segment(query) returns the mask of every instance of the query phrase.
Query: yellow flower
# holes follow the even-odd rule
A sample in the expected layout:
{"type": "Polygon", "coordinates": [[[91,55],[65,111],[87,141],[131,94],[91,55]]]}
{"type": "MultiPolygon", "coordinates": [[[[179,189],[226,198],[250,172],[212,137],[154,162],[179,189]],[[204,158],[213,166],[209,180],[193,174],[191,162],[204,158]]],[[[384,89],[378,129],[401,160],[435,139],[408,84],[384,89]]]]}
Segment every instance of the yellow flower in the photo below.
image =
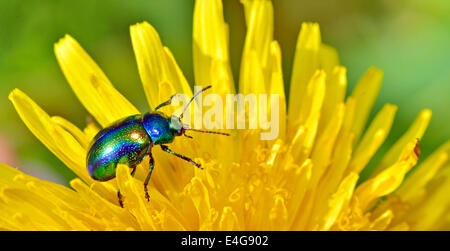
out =
{"type": "MultiPolygon", "coordinates": [[[[155,166],[149,189],[151,201],[147,202],[144,195],[143,181],[148,170],[148,161],[144,160],[132,178],[128,167],[119,164],[116,179],[106,182],[95,182],[87,173],[85,160],[89,144],[100,128],[93,122],[81,130],[62,117],[50,116],[20,90],[14,90],[9,97],[23,121],[39,140],[79,177],[70,182],[70,188],[35,178],[2,164],[0,170],[0,229],[23,230],[326,230],[420,230],[449,229],[450,192],[450,141],[445,144],[426,159],[405,179],[406,174],[416,165],[420,153],[419,142],[431,118],[431,110],[422,110],[411,126],[384,156],[369,179],[358,185],[359,175],[388,135],[397,109],[396,105],[386,104],[366,128],[368,117],[380,89],[382,72],[371,67],[361,79],[349,97],[345,99],[347,81],[345,68],[340,66],[335,49],[322,43],[318,24],[304,22],[298,38],[290,87],[289,105],[285,96],[279,44],[273,39],[273,4],[266,0],[243,0],[247,29],[239,79],[239,94],[267,93],[280,95],[280,137],[273,141],[262,141],[254,130],[238,130],[230,137],[195,135],[194,140],[179,136],[171,146],[175,151],[191,157],[204,165],[204,171],[154,148],[155,166]],[[124,209],[119,206],[117,196],[118,187],[124,198],[124,209]]],[[[102,127],[139,111],[114,88],[104,73],[75,40],[67,35],[55,44],[56,57],[71,87],[83,105],[102,127]]],[[[193,47],[195,80],[198,85],[213,85],[212,92],[220,94],[235,93],[229,58],[228,25],[224,22],[221,0],[197,0],[194,9],[193,47]]],[[[131,27],[131,38],[146,96],[151,109],[175,93],[183,93],[192,97],[192,92],[170,50],[162,44],[156,30],[144,21],[131,27]]]]}

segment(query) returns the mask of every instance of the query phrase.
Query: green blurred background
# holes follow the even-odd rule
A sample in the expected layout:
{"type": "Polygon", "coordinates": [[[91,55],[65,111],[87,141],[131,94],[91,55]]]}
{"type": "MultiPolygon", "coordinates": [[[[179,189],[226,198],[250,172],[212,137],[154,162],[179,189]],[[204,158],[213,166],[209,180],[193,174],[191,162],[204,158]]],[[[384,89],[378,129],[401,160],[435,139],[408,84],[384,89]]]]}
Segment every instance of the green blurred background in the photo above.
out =
{"type": "MultiPolygon", "coordinates": [[[[29,95],[50,114],[63,116],[82,128],[85,124],[87,113],[72,92],[57,64],[53,51],[53,44],[66,33],[76,38],[101,67],[115,86],[143,112],[147,110],[129,35],[129,26],[144,20],[149,21],[158,31],[164,44],[171,49],[189,81],[193,84],[192,49],[192,26],[193,0],[121,0],[84,0],[70,1],[46,0],[34,1],[0,0],[0,111],[2,118],[0,125],[0,162],[6,163],[39,177],[65,184],[75,176],[29,132],[16,113],[7,97],[12,88],[19,88],[29,95]]],[[[372,162],[371,166],[408,127],[421,108],[433,109],[433,118],[421,144],[424,157],[450,137],[450,47],[450,0],[399,0],[395,1],[381,0],[334,0],[307,1],[303,0],[274,0],[275,22],[275,39],[280,42],[283,54],[283,67],[285,79],[289,81],[297,36],[302,21],[315,21],[320,23],[323,41],[338,49],[341,63],[348,68],[349,92],[371,64],[385,71],[384,83],[372,115],[386,102],[398,105],[399,109],[390,136],[372,162]]],[[[225,20],[230,24],[230,39],[233,74],[237,77],[245,33],[243,9],[238,0],[224,0],[225,20]]]]}

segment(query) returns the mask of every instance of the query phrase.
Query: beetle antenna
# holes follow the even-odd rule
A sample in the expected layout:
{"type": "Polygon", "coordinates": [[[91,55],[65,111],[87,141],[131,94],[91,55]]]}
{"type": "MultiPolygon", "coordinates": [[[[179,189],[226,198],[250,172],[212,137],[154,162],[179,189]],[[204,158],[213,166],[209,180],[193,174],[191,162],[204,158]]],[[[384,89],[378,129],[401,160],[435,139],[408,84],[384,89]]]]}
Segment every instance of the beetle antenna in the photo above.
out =
{"type": "Polygon", "coordinates": [[[214,131],[207,131],[195,129],[184,129],[186,130],[200,132],[205,133],[218,134],[222,135],[229,136],[231,135],[227,133],[218,132],[214,131]]]}
{"type": "Polygon", "coordinates": [[[202,89],[193,95],[193,96],[185,107],[183,111],[179,117],[179,119],[183,118],[183,115],[185,111],[186,111],[190,104],[196,97],[198,95],[204,91],[212,87],[210,84],[209,86],[207,86],[202,89]]]}

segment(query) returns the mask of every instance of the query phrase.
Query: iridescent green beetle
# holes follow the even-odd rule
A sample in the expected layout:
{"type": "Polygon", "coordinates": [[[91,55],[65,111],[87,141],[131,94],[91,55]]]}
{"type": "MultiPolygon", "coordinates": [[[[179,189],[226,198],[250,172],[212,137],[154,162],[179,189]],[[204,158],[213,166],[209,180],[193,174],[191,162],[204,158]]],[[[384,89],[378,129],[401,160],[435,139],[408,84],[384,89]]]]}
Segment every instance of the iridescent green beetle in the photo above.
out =
{"type": "MultiPolygon", "coordinates": [[[[165,102],[156,107],[154,111],[148,113],[129,116],[114,123],[110,126],[103,129],[94,137],[87,155],[87,168],[89,173],[92,178],[98,181],[107,181],[116,177],[117,164],[124,164],[132,168],[131,175],[134,175],[137,165],[149,154],[149,172],[144,183],[145,197],[149,202],[149,196],[147,188],[154,165],[154,160],[152,156],[151,150],[154,145],[159,145],[162,150],[188,161],[202,170],[202,166],[189,158],[174,152],[165,145],[172,142],[176,136],[184,135],[191,138],[191,137],[185,134],[186,130],[219,134],[229,136],[225,133],[184,128],[181,121],[183,114],[197,95],[211,87],[207,86],[194,95],[184,109],[183,113],[178,117],[173,115],[169,117],[163,113],[156,110],[164,106],[170,105],[175,95],[165,102]]],[[[123,207],[122,197],[119,190],[118,192],[119,204],[123,207]]]]}

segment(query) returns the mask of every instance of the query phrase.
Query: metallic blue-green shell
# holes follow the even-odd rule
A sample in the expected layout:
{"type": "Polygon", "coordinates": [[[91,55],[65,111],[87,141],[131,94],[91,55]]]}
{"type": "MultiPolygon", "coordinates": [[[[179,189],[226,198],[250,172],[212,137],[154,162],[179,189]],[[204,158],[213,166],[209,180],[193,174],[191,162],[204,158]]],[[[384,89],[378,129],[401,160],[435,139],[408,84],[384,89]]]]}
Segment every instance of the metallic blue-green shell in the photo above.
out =
{"type": "Polygon", "coordinates": [[[139,164],[145,157],[148,153],[151,146],[152,142],[142,123],[143,119],[143,115],[134,115],[118,121],[100,131],[93,140],[91,147],[87,155],[87,168],[90,175],[93,179],[100,181],[106,181],[115,177],[116,171],[117,164],[125,164],[130,167],[139,164]]]}
{"type": "Polygon", "coordinates": [[[170,122],[171,119],[163,113],[155,111],[157,112],[145,113],[142,124],[152,141],[156,145],[169,143],[174,140],[174,136],[178,134],[174,128],[172,128],[172,124],[170,122]]]}

